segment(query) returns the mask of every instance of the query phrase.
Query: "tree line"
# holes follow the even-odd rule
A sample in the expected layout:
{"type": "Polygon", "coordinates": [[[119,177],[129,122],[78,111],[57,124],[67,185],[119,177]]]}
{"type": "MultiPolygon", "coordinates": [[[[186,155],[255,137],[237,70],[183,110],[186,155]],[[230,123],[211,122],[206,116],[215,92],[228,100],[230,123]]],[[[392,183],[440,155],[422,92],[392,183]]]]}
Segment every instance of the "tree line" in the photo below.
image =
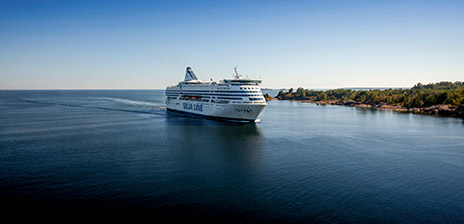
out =
{"type": "Polygon", "coordinates": [[[340,100],[353,100],[358,102],[380,104],[382,103],[394,105],[398,105],[409,108],[415,108],[426,107],[434,105],[445,104],[453,106],[464,105],[464,82],[458,82],[443,82],[426,84],[426,85],[419,83],[408,89],[389,89],[381,90],[377,89],[365,90],[339,89],[335,89],[323,91],[305,89],[301,87],[296,89],[296,92],[292,87],[288,92],[281,90],[276,97],[277,99],[284,100],[308,100],[317,101],[340,100]]]}

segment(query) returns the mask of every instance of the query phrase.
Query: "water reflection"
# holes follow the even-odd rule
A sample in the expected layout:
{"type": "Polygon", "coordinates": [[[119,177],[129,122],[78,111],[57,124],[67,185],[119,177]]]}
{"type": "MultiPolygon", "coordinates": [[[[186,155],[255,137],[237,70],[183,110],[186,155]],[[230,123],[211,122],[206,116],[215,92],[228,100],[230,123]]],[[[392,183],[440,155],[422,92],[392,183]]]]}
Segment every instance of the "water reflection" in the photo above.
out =
{"type": "Polygon", "coordinates": [[[261,152],[263,147],[263,137],[259,127],[255,124],[243,124],[198,118],[189,117],[182,114],[167,112],[166,121],[166,129],[167,133],[172,133],[167,141],[172,142],[178,146],[170,147],[171,151],[178,160],[178,165],[184,167],[183,169],[193,169],[200,172],[209,172],[197,175],[217,175],[216,178],[222,179],[221,175],[233,175],[239,178],[250,178],[255,175],[254,169],[259,165],[261,152]]]}
{"type": "MultiPolygon", "coordinates": [[[[259,183],[265,171],[262,154],[264,150],[263,134],[257,124],[241,124],[183,116],[175,113],[166,113],[165,130],[169,137],[164,140],[170,144],[166,149],[172,169],[168,175],[169,188],[175,190],[174,197],[181,195],[183,196],[175,200],[169,200],[176,206],[194,205],[195,209],[200,207],[203,212],[218,212],[223,214],[233,211],[244,211],[252,209],[247,207],[256,202],[260,190],[259,183]]],[[[252,208],[260,206],[253,204],[252,208]]]]}

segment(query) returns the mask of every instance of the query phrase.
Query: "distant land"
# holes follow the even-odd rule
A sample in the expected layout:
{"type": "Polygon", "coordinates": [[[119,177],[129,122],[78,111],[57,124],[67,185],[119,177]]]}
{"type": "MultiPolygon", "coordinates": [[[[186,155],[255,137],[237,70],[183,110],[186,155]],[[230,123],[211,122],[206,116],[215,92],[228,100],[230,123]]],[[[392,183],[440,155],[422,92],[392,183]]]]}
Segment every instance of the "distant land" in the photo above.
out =
{"type": "Polygon", "coordinates": [[[379,90],[396,89],[408,89],[411,87],[344,87],[339,89],[345,89],[358,90],[356,91],[363,90],[379,90]]]}
{"type": "MultiPolygon", "coordinates": [[[[343,89],[360,90],[378,90],[395,89],[408,89],[411,87],[342,87],[340,88],[335,88],[338,89],[343,89]]],[[[287,91],[291,88],[282,88],[278,89],[272,88],[266,88],[264,87],[260,89],[263,90],[280,90],[288,92],[287,91]]],[[[313,90],[326,91],[331,89],[321,88],[318,88],[314,89],[310,89],[313,90]]],[[[292,87],[291,89],[293,89],[292,87]]]]}
{"type": "Polygon", "coordinates": [[[292,88],[288,90],[280,90],[276,96],[272,97],[265,93],[266,100],[290,100],[317,104],[322,105],[330,104],[383,109],[389,109],[399,111],[445,115],[457,117],[464,117],[464,82],[460,81],[454,82],[443,82],[424,84],[419,83],[410,88],[346,88],[326,90],[310,90],[300,87],[295,90],[292,88]]]}

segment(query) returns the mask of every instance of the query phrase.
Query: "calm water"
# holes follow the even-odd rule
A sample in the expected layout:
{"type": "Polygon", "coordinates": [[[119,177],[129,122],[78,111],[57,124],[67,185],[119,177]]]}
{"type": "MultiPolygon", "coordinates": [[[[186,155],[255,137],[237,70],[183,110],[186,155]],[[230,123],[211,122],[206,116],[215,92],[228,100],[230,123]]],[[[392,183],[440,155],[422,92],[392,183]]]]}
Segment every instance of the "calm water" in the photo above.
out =
{"type": "Polygon", "coordinates": [[[431,223],[464,223],[464,124],[462,119],[450,118],[339,106],[325,106],[283,101],[271,101],[260,117],[261,123],[243,125],[195,118],[164,111],[164,91],[0,91],[0,194],[2,207],[8,207],[9,211],[80,211],[123,214],[128,211],[157,216],[217,218],[232,221],[330,222],[431,223]]]}

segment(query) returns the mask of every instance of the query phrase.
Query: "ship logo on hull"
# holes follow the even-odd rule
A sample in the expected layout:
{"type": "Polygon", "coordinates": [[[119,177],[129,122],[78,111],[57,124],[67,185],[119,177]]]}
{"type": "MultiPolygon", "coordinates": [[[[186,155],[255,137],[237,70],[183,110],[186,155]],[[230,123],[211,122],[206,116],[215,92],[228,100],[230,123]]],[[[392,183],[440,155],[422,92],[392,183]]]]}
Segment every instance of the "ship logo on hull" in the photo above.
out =
{"type": "Polygon", "coordinates": [[[186,110],[198,111],[203,112],[203,105],[194,104],[190,103],[183,103],[183,109],[186,110]]]}

